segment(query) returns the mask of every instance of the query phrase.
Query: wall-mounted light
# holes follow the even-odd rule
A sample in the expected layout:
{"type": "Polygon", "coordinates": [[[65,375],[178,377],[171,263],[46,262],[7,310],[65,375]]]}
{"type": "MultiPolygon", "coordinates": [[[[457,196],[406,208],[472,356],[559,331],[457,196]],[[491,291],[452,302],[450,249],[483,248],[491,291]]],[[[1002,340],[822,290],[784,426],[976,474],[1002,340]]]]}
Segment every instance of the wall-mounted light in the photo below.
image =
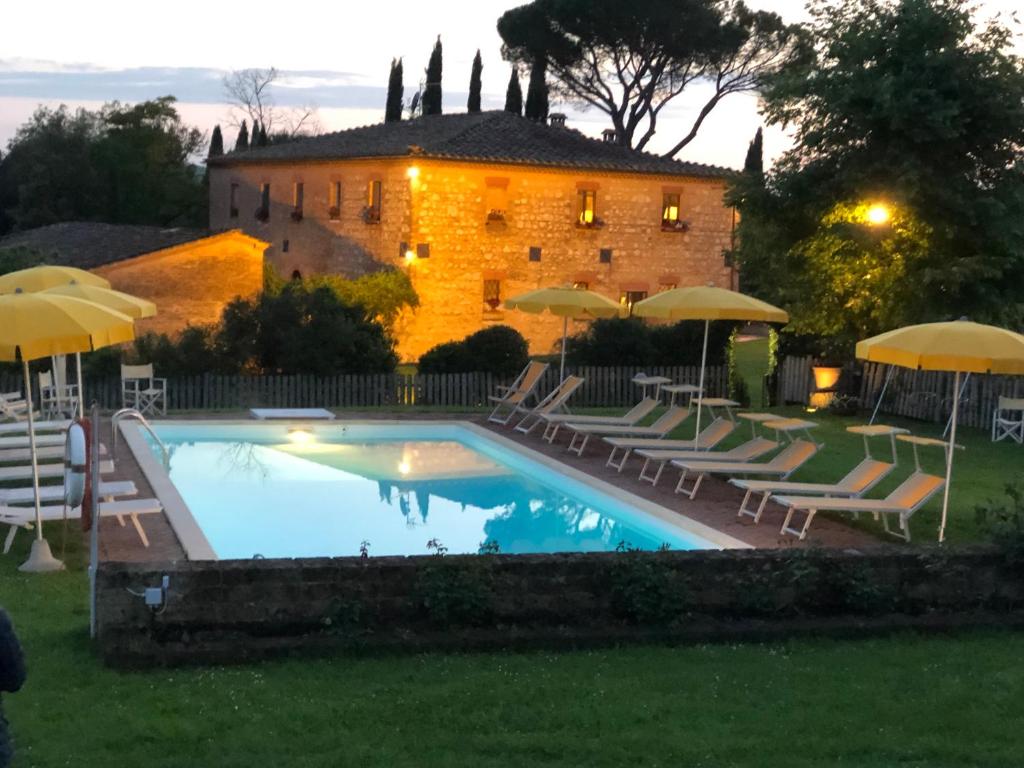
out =
{"type": "Polygon", "coordinates": [[[409,179],[414,180],[418,178],[420,174],[420,169],[416,166],[411,166],[407,168],[406,174],[409,179]]]}
{"type": "Polygon", "coordinates": [[[407,263],[412,263],[416,257],[416,253],[411,249],[407,249],[404,254],[404,258],[407,263]]]}

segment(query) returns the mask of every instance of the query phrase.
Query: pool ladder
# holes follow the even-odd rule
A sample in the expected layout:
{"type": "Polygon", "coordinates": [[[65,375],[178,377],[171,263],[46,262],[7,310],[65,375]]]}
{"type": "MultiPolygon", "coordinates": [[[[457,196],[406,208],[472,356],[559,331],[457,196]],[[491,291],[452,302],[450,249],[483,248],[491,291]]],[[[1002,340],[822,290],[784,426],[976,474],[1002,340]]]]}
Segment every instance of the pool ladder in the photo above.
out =
{"type": "Polygon", "coordinates": [[[123,420],[128,419],[136,421],[145,429],[160,449],[163,459],[163,464],[166,471],[170,470],[170,454],[166,446],[157,435],[148,421],[140,411],[134,408],[122,408],[113,414],[111,418],[112,442],[115,453],[117,449],[118,435],[118,424],[123,420]]]}

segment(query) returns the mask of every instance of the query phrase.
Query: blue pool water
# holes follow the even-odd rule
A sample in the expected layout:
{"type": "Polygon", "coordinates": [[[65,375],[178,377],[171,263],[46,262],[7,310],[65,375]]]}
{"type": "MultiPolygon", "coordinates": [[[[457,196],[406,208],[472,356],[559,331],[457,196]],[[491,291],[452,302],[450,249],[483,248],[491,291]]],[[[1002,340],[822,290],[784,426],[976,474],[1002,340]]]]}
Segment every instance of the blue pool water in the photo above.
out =
{"type": "Polygon", "coordinates": [[[359,554],[363,542],[370,555],[430,554],[428,542],[437,541],[449,554],[478,552],[486,541],[503,553],[528,553],[612,550],[621,545],[644,549],[703,549],[715,545],[476,432],[457,425],[390,423],[378,425],[317,425],[296,429],[280,424],[165,424],[154,427],[170,452],[170,477],[219,558],[344,556],[359,554]]]}

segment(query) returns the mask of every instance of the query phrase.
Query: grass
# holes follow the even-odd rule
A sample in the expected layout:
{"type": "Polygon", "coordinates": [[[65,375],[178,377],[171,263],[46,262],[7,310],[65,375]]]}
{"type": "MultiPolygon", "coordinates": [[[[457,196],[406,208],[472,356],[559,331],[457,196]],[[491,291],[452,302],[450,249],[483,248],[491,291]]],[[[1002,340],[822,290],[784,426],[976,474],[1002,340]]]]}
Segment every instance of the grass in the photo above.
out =
{"type": "Polygon", "coordinates": [[[805,641],[764,645],[713,645],[681,648],[643,647],[588,652],[309,659],[293,659],[252,665],[125,673],[100,666],[87,639],[86,585],[79,549],[67,553],[74,570],[56,575],[21,576],[14,567],[27,553],[28,537],[22,536],[15,552],[0,561],[0,598],[14,618],[26,651],[30,678],[22,691],[4,700],[20,752],[14,767],[144,765],[149,767],[282,765],[295,766],[505,766],[509,765],[688,766],[1005,766],[1018,764],[1024,720],[1023,635],[1006,632],[927,638],[908,634],[864,641],[805,641]]]}

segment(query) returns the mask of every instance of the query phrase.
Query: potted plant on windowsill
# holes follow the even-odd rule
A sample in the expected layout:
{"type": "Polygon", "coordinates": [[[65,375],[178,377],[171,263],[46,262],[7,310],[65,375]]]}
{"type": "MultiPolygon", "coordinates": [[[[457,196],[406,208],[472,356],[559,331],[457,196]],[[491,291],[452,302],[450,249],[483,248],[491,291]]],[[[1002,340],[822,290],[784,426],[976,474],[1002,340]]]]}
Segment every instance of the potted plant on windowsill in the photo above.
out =
{"type": "Polygon", "coordinates": [[[269,212],[268,208],[262,206],[257,208],[255,212],[255,217],[258,221],[263,222],[267,222],[269,219],[269,212]]]}
{"type": "Polygon", "coordinates": [[[501,300],[496,298],[489,298],[484,300],[484,302],[487,307],[489,312],[496,312],[499,308],[501,304],[501,300]]]}
{"type": "Polygon", "coordinates": [[[604,227],[605,223],[601,218],[595,217],[590,221],[579,220],[577,223],[577,228],[590,230],[591,229],[599,229],[604,227]]]}
{"type": "Polygon", "coordinates": [[[340,206],[331,206],[328,210],[329,219],[333,221],[340,220],[340,206]]]}
{"type": "Polygon", "coordinates": [[[495,229],[504,229],[507,225],[505,211],[498,209],[492,209],[487,213],[486,222],[486,226],[495,229]]]}
{"type": "Polygon", "coordinates": [[[361,216],[365,224],[376,224],[380,223],[380,210],[369,206],[364,206],[361,213],[361,216]]]}
{"type": "Polygon", "coordinates": [[[676,219],[678,220],[663,220],[661,227],[662,231],[671,232],[687,232],[690,228],[690,222],[676,219]]]}
{"type": "Polygon", "coordinates": [[[302,210],[296,208],[291,211],[291,219],[295,222],[301,222],[303,218],[303,214],[302,210]]]}

